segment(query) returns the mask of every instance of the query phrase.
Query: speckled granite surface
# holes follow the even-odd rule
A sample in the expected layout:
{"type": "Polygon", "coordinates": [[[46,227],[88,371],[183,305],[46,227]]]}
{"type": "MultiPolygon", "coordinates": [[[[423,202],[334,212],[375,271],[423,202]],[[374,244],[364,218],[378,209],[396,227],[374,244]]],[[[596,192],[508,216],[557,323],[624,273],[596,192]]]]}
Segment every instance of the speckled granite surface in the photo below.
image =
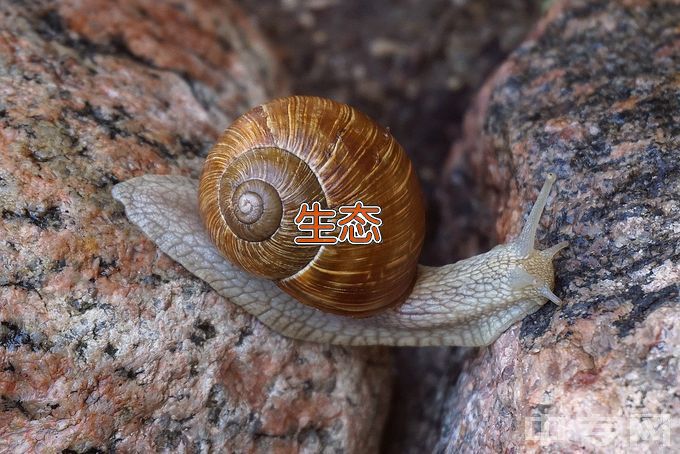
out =
{"type": "Polygon", "coordinates": [[[500,239],[518,232],[521,219],[546,171],[557,171],[559,180],[538,241],[548,245],[566,239],[572,246],[558,258],[556,292],[567,303],[561,309],[549,304],[500,337],[498,341],[465,366],[456,388],[448,390],[445,425],[439,444],[440,450],[483,452],[677,452],[680,429],[679,369],[680,347],[680,78],[680,1],[629,1],[617,2],[579,0],[557,2],[529,41],[522,45],[487,84],[467,121],[467,138],[456,146],[450,162],[470,161],[484,186],[489,201],[502,209],[496,225],[500,239]]]}
{"type": "Polygon", "coordinates": [[[251,450],[287,452],[324,446],[347,452],[369,452],[379,439],[388,387],[383,385],[390,369],[380,350],[350,350],[288,341],[272,333],[211,292],[207,287],[161,253],[125,219],[123,209],[109,195],[113,183],[144,173],[198,173],[203,154],[229,120],[251,106],[287,90],[266,44],[230,2],[74,1],[58,2],[0,2],[0,452],[202,452],[251,450]]]}

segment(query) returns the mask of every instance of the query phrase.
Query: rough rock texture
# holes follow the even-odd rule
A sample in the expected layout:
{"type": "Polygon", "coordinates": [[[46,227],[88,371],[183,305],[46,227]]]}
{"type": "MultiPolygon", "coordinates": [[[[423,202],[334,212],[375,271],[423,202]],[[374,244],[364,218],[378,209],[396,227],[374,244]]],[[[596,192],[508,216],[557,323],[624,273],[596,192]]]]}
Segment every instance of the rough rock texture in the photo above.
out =
{"type": "Polygon", "coordinates": [[[149,0],[73,2],[1,2],[0,11],[0,452],[99,452],[318,451],[322,445],[336,451],[368,452],[380,437],[389,368],[380,350],[335,348],[289,341],[267,330],[156,250],[125,218],[122,207],[112,200],[109,190],[114,183],[142,173],[181,173],[197,176],[202,157],[218,133],[235,114],[286,89],[265,43],[230,2],[157,2],[149,0]]]}
{"type": "Polygon", "coordinates": [[[555,293],[567,303],[561,309],[549,304],[500,337],[498,341],[465,366],[456,388],[448,392],[444,429],[437,449],[449,452],[513,452],[678,452],[680,435],[680,334],[680,67],[680,1],[575,1],[557,2],[529,40],[516,51],[485,88],[467,122],[467,137],[455,150],[450,163],[470,162],[491,205],[502,207],[496,225],[500,240],[519,231],[521,213],[525,212],[543,175],[550,170],[558,172],[555,197],[547,207],[545,244],[566,240],[572,245],[556,260],[557,280],[555,293]]]}

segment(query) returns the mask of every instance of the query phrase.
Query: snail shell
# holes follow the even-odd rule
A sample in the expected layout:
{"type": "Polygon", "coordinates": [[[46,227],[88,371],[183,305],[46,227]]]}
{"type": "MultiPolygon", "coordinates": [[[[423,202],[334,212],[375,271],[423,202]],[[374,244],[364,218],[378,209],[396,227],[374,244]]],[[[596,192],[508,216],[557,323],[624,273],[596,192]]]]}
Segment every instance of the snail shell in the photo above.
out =
{"type": "Polygon", "coordinates": [[[220,252],[233,262],[252,274],[274,280],[280,288],[305,304],[327,312],[358,317],[368,316],[403,302],[411,291],[416,277],[417,262],[425,235],[423,196],[410,160],[391,134],[362,113],[347,105],[316,97],[287,97],[255,108],[240,117],[224,132],[207,156],[199,187],[199,207],[201,216],[212,240],[220,252]],[[359,200],[366,206],[380,206],[381,242],[357,245],[344,242],[320,246],[296,245],[294,239],[302,234],[294,220],[302,203],[320,202],[322,209],[354,205],[359,200]]]}

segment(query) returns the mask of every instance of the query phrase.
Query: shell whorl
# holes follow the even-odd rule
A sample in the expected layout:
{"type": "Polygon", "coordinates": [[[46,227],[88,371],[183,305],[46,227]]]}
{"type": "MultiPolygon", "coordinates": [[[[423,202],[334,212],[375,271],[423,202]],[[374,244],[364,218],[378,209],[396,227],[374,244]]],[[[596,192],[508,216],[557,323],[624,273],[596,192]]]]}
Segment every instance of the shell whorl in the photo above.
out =
{"type": "Polygon", "coordinates": [[[207,157],[199,187],[199,205],[202,218],[215,245],[229,260],[256,275],[276,280],[277,285],[303,303],[325,311],[352,316],[366,316],[402,302],[411,290],[415,277],[417,261],[424,237],[424,211],[421,191],[410,162],[394,138],[384,129],[356,110],[346,105],[316,97],[292,97],[279,99],[253,109],[236,120],[222,135],[207,157]],[[293,239],[302,234],[293,220],[303,202],[311,204],[317,200],[323,208],[334,209],[360,201],[365,205],[378,205],[381,209],[381,242],[361,245],[342,243],[320,246],[297,245],[293,239]]]}
{"type": "Polygon", "coordinates": [[[270,279],[281,279],[291,276],[306,266],[317,253],[318,247],[307,247],[296,245],[293,240],[299,233],[295,224],[291,222],[302,203],[309,200],[318,201],[326,205],[322,190],[315,175],[305,162],[290,152],[272,147],[248,149],[223,167],[222,155],[209,157],[212,163],[221,167],[221,173],[216,188],[208,190],[207,202],[212,194],[217,194],[217,200],[210,201],[217,204],[218,209],[210,212],[206,225],[218,226],[217,243],[223,253],[246,270],[256,275],[270,279]],[[267,257],[266,267],[262,262],[262,257],[267,257]]]}

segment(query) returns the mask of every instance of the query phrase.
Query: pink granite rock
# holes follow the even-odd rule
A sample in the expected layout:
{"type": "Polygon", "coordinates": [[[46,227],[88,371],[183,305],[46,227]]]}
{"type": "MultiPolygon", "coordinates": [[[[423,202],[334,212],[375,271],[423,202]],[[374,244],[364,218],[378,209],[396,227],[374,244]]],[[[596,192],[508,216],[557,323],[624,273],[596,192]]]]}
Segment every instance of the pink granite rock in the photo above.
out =
{"type": "Polygon", "coordinates": [[[565,299],[563,308],[547,305],[501,336],[498,341],[466,364],[454,390],[442,391],[446,396],[443,430],[437,449],[452,452],[678,452],[680,435],[679,363],[680,357],[680,160],[680,6],[678,2],[575,0],[556,3],[532,36],[508,60],[485,87],[468,119],[466,138],[455,147],[450,164],[471,167],[490,206],[501,207],[495,228],[500,240],[518,232],[523,214],[547,171],[556,171],[559,178],[539,242],[547,245],[566,239],[571,245],[556,261],[557,279],[555,293],[565,299]]]}
{"type": "Polygon", "coordinates": [[[209,452],[276,452],[317,451],[323,447],[346,452],[370,452],[379,438],[389,389],[385,384],[390,369],[380,350],[336,348],[290,341],[269,331],[162,254],[126,218],[109,193],[112,184],[143,173],[181,173],[196,176],[206,150],[231,118],[251,106],[286,91],[286,85],[266,44],[231,2],[71,1],[1,2],[0,9],[0,452],[209,452]]]}

